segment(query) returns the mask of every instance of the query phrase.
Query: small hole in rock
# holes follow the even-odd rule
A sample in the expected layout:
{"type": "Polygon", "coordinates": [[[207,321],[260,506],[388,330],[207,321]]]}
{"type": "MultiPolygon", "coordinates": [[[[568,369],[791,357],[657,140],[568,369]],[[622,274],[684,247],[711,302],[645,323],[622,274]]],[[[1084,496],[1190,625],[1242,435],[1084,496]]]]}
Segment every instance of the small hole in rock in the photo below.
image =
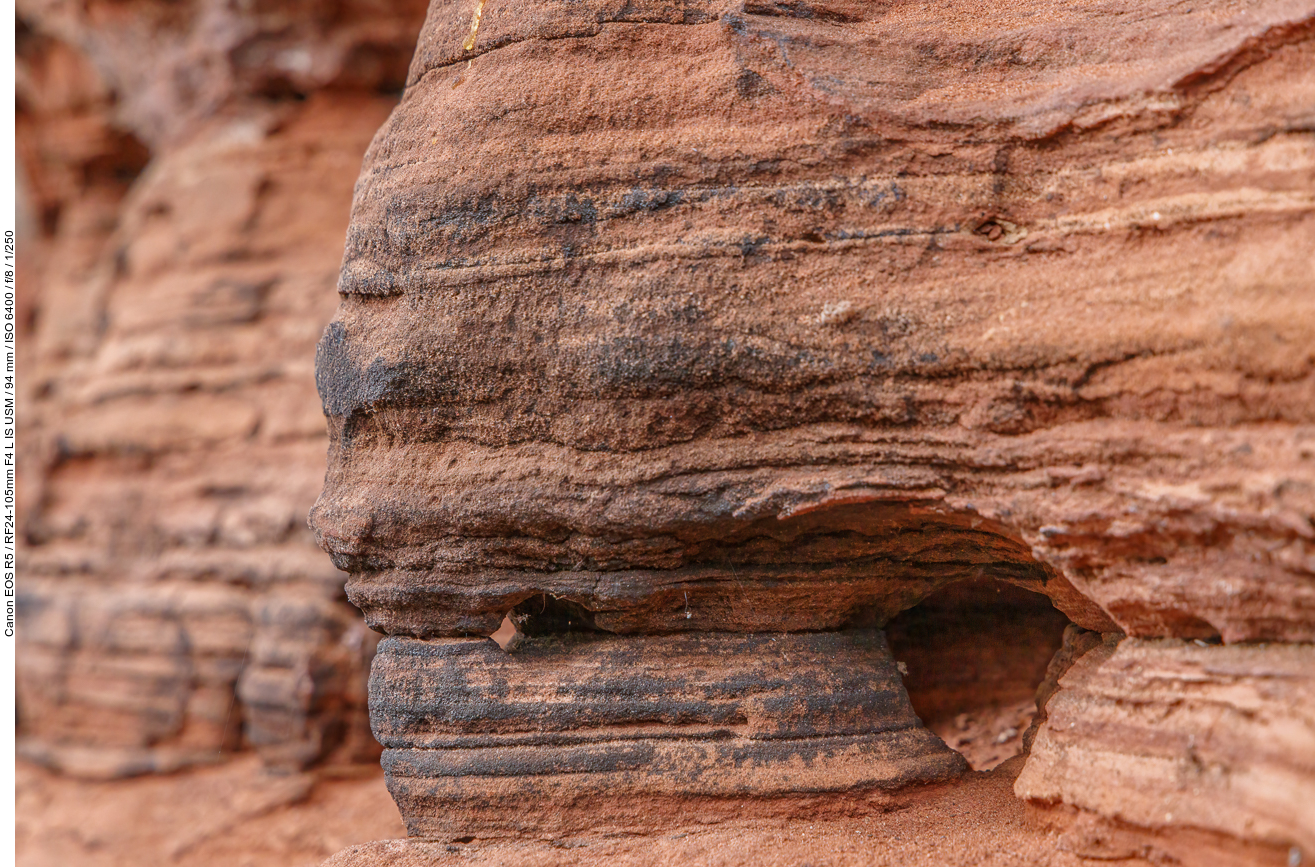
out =
{"type": "Polygon", "coordinates": [[[918,605],[894,617],[885,628],[893,657],[907,670],[904,683],[914,709],[927,727],[965,757],[975,770],[989,770],[1022,751],[1022,739],[1036,712],[1035,694],[1050,661],[1061,645],[1068,618],[1052,606],[1048,597],[999,582],[981,580],[954,583],[930,595],[918,605]]]}
{"type": "Polygon", "coordinates": [[[535,636],[573,632],[598,632],[593,613],[578,603],[546,593],[541,593],[527,599],[516,606],[510,613],[511,620],[518,633],[527,636],[535,636]]]}
{"type": "Polygon", "coordinates": [[[503,619],[498,629],[493,633],[489,637],[494,641],[505,651],[509,651],[513,646],[519,634],[511,619],[510,614],[503,617],[503,619]]]}

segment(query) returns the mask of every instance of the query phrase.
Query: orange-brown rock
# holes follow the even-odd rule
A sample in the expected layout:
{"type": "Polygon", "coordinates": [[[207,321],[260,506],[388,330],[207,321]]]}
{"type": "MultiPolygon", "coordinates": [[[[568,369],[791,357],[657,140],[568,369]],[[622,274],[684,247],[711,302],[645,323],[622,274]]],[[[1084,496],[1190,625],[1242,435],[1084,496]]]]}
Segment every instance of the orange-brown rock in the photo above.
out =
{"type": "Polygon", "coordinates": [[[63,0],[17,0],[17,11],[23,23],[59,40],[93,62],[114,98],[116,120],[155,148],[193,135],[211,114],[233,108],[235,102],[280,101],[326,90],[390,90],[401,83],[425,7],[425,0],[352,0],[322,4],[309,0],[268,0],[257,4],[202,0],[182,6],[162,0],[67,2],[63,0]]]}
{"type": "Polygon", "coordinates": [[[536,839],[455,849],[464,838],[584,836],[600,864],[676,860],[791,862],[834,851],[837,862],[961,863],[996,843],[1019,860],[1291,864],[1309,857],[1315,597],[1315,8],[1313,0],[981,4],[738,0],[435,0],[393,116],[422,3],[22,2],[19,136],[30,243],[24,246],[19,704],[23,754],[73,773],[106,777],[181,768],[252,744],[278,770],[371,753],[360,705],[373,644],[301,522],[320,483],[324,412],[330,418],[329,471],[312,523],[383,642],[370,699],[394,795],[418,840],[345,852],[336,863],[551,862],[536,839]],[[957,709],[972,701],[1018,714],[973,760],[992,765],[1023,739],[1031,755],[977,777],[931,733],[983,737],[957,709]],[[1038,693],[1039,720],[1026,738],[1024,694],[1058,640],[1059,620],[1017,599],[983,614],[964,582],[1043,593],[1072,623],[1038,693]],[[826,819],[822,837],[787,841],[740,824],[826,819]],[[356,192],[345,258],[340,247],[359,158],[380,123],[356,192]],[[503,652],[485,639],[506,617],[520,632],[503,652]],[[600,833],[638,833],[639,844],[600,843],[600,833]],[[721,830],[665,834],[716,819],[721,830]]]}
{"type": "MultiPolygon", "coordinates": [[[[514,718],[527,735],[542,713],[507,698],[516,689],[569,697],[575,670],[508,663],[471,635],[490,635],[508,615],[527,636],[579,629],[609,631],[617,649],[692,636],[872,629],[954,582],[992,579],[1044,594],[1079,628],[1139,640],[1257,642],[1256,675],[1315,640],[1315,149],[1315,2],[1062,4],[1036,0],[988,10],[969,3],[490,1],[433,0],[401,102],[372,144],[357,188],[339,286],[343,303],[318,345],[317,380],[330,427],[329,471],[311,523],[373,627],[392,636],[371,696],[377,731],[400,719],[418,731],[461,712],[462,733],[514,718]],[[464,671],[429,657],[456,645],[482,648],[464,671]],[[477,700],[451,684],[477,682],[477,700]]],[[[556,746],[473,758],[455,741],[386,760],[413,833],[450,835],[463,815],[475,837],[508,829],[485,805],[539,796],[556,746]]],[[[1070,681],[1102,641],[1073,629],[1051,673],[1060,684],[1020,781],[1025,797],[1071,803],[1090,821],[1123,821],[1142,834],[1156,822],[1111,808],[1129,781],[1073,746],[1071,766],[1051,754],[1070,681]]],[[[1171,829],[1262,861],[1302,838],[1297,816],[1256,804],[1238,808],[1278,830],[1184,818],[1171,829]]],[[[644,825],[635,805],[685,778],[675,762],[612,805],[617,830],[644,825]]],[[[1310,775],[1302,759],[1274,759],[1273,798],[1299,798],[1310,775]]],[[[1086,746],[1119,758],[1151,736],[1134,727],[1093,734],[1086,746]]],[[[734,758],[708,750],[695,771],[716,782],[733,774],[734,758]]],[[[1237,767],[1269,767],[1256,737],[1235,737],[1237,767]]],[[[757,672],[762,648],[737,645],[724,665],[757,672]]],[[[1219,695],[1223,714],[1244,697],[1219,695]]]]}
{"type": "Polygon", "coordinates": [[[1062,803],[1143,828],[1161,829],[1183,827],[1315,853],[1315,647],[1309,644],[1215,645],[1192,641],[1127,639],[1089,650],[1060,678],[1015,789],[1018,796],[1040,802],[1062,803]]]}
{"type": "Polygon", "coordinates": [[[73,773],[110,777],[214,759],[253,744],[274,764],[299,767],[328,755],[371,759],[379,754],[365,727],[365,681],[374,641],[342,595],[341,578],[316,550],[303,521],[320,484],[325,436],[311,371],[315,341],[332,312],[334,283],[355,173],[370,138],[392,107],[423,7],[403,2],[380,7],[210,4],[25,2],[20,4],[19,149],[32,224],[23,236],[22,448],[18,690],[22,753],[73,773]]]}
{"type": "Polygon", "coordinates": [[[1315,233],[1311,3],[1091,6],[1030,2],[988,15],[967,4],[491,3],[484,8],[473,52],[464,50],[472,9],[459,2],[434,2],[402,101],[372,146],[356,195],[336,319],[320,343],[319,381],[333,436],[327,485],[312,518],[322,543],[352,575],[348,591],[377,629],[404,635],[490,633],[510,608],[542,592],[572,601],[611,631],[835,628],[865,616],[879,622],[945,581],[987,573],[1045,590],[1080,625],[1141,635],[1308,641],[1315,637],[1312,530],[1315,310],[1308,259],[1315,233]]]}
{"type": "Polygon", "coordinates": [[[888,806],[892,790],[951,779],[968,770],[964,758],[919,724],[880,630],[746,635],[702,633],[655,637],[579,636],[526,638],[509,654],[488,639],[440,639],[429,642],[393,637],[382,642],[371,678],[372,728],[385,747],[383,767],[410,834],[446,838],[655,831],[676,823],[754,816],[822,815],[888,806]]]}
{"type": "Polygon", "coordinates": [[[294,589],[262,596],[254,605],[255,630],[236,695],[245,709],[246,737],[268,764],[286,768],[307,767],[335,749],[346,760],[373,760],[378,754],[378,745],[370,732],[365,697],[369,663],[379,637],[363,627],[357,612],[334,598],[317,597],[294,589]]]}

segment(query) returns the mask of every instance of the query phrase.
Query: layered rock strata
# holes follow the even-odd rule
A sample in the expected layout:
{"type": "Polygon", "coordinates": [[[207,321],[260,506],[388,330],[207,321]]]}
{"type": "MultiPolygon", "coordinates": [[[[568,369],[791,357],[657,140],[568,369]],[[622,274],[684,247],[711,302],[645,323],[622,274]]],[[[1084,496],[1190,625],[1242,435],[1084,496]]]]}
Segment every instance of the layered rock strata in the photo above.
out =
{"type": "Polygon", "coordinates": [[[371,679],[372,716],[390,786],[411,835],[443,838],[655,830],[676,823],[772,813],[787,816],[890,804],[889,790],[951,779],[966,770],[965,760],[919,724],[880,630],[827,633],[737,635],[699,632],[667,637],[619,637],[580,633],[524,639],[510,655],[489,640],[388,638],[381,644],[371,679]]]}
{"type": "Polygon", "coordinates": [[[1129,639],[1097,647],[1079,658],[1058,681],[1059,688],[1045,703],[1046,721],[1039,727],[1029,759],[1014,787],[1019,796],[1045,803],[1064,803],[1137,826],[1158,829],[1185,827],[1315,852],[1315,645],[1216,645],[1168,639],[1129,639]]]}
{"type": "Polygon", "coordinates": [[[1313,228],[1310,4],[1269,2],[1235,14],[1227,3],[1108,12],[1039,2],[970,21],[922,4],[784,7],[707,3],[614,7],[604,4],[488,5],[473,54],[462,51],[470,12],[460,3],[434,3],[402,103],[375,140],[359,184],[340,285],[344,304],[320,346],[321,390],[334,432],[327,485],[313,518],[322,543],[352,575],[349,592],[377,629],[424,636],[492,630],[512,606],[542,591],[575,601],[614,631],[838,627],[871,604],[885,617],[915,600],[845,589],[881,573],[932,569],[926,550],[872,551],[862,534],[954,553],[944,577],[975,576],[987,533],[998,572],[1029,568],[1081,625],[1143,635],[1312,640],[1312,308],[1308,256],[1313,228]],[[854,524],[841,503],[884,503],[854,524]]]}
{"type": "MultiPolygon", "coordinates": [[[[597,647],[678,647],[689,637],[874,628],[954,581],[991,578],[1044,594],[1080,628],[1142,639],[1299,643],[1315,641],[1315,288],[1308,263],[1315,240],[1315,4],[1305,0],[1252,3],[1020,4],[990,10],[964,3],[557,2],[433,2],[401,102],[372,144],[355,195],[336,317],[318,344],[317,377],[331,436],[328,476],[311,521],[372,627],[391,636],[372,689],[375,727],[389,740],[394,718],[443,733],[422,759],[389,753],[394,791],[416,833],[453,834],[452,805],[489,818],[484,806],[545,785],[538,762],[558,751],[471,755],[454,738],[483,738],[491,721],[527,736],[539,711],[510,700],[516,688],[572,696],[571,667],[532,652],[521,665],[472,640],[511,616],[529,634],[584,627],[618,634],[597,647]],[[435,706],[421,688],[398,689],[405,668],[462,700],[435,706]],[[461,676],[506,687],[495,702],[456,690],[461,676]],[[459,677],[442,655],[479,647],[459,677]]],[[[1107,764],[1049,760],[1055,776],[1085,779],[1024,792],[1102,812],[1138,783],[1107,764]]],[[[490,832],[550,833],[541,816],[471,821],[490,832]]],[[[656,793],[687,778],[677,763],[636,779],[656,793]]],[[[698,773],[731,780],[732,756],[705,750],[698,773]]],[[[724,664],[757,672],[756,654],[741,647],[724,664]]],[[[1235,810],[1256,818],[1270,809],[1244,792],[1235,810]]],[[[613,675],[581,650],[575,658],[606,684],[613,675]]],[[[1226,833],[1260,839],[1245,821],[1226,833]]],[[[590,722],[566,717],[587,740],[590,722]]]]}
{"type": "Polygon", "coordinates": [[[220,584],[141,587],[112,586],[84,581],[39,582],[24,589],[20,611],[26,635],[21,648],[16,694],[24,738],[20,743],[20,754],[61,770],[87,777],[104,778],[171,770],[193,763],[212,760],[223,750],[233,751],[241,741],[243,715],[235,714],[234,691],[251,638],[250,598],[240,589],[220,584]]]}
{"type": "Polygon", "coordinates": [[[256,744],[273,764],[299,767],[325,758],[372,759],[379,755],[366,730],[365,681],[374,642],[342,594],[341,578],[316,550],[303,521],[320,484],[325,436],[311,371],[314,343],[332,312],[335,272],[360,155],[393,104],[423,7],[401,3],[373,10],[341,3],[332,13],[292,4],[51,3],[20,2],[19,149],[32,222],[23,238],[20,517],[18,695],[22,753],[73,773],[112,776],[219,758],[256,744]]]}
{"type": "Polygon", "coordinates": [[[366,704],[366,683],[378,636],[360,626],[359,613],[334,598],[319,598],[303,592],[284,592],[264,595],[253,604],[255,629],[236,694],[244,709],[246,741],[260,752],[267,765],[285,768],[306,768],[335,750],[345,760],[373,760],[379,749],[370,732],[366,704]]]}

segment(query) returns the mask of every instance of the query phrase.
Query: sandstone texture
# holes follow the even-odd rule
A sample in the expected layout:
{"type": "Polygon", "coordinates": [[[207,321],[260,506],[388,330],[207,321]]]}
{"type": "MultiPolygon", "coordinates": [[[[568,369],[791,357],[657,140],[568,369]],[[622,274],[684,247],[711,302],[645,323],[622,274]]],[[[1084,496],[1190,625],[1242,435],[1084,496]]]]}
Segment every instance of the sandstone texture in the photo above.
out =
{"type": "MultiPolygon", "coordinates": [[[[650,738],[648,692],[612,686],[666,653],[674,696],[747,677],[739,689],[775,688],[766,640],[803,642],[786,688],[808,693],[782,731],[824,724],[858,664],[804,649],[847,634],[899,634],[901,613],[966,581],[1042,594],[1074,627],[1035,620],[1040,658],[1012,666],[1041,679],[1044,710],[1015,790],[1039,818],[1094,830],[1073,851],[1104,858],[1095,837],[1173,840],[1208,860],[1265,863],[1308,851],[1311,698],[1298,673],[1315,633],[1315,2],[1025,2],[987,9],[971,3],[545,0],[527,3],[433,1],[399,103],[370,146],[354,198],[335,318],[319,341],[315,374],[331,434],[327,476],[310,522],[372,628],[388,635],[371,684],[371,716],[409,830],[448,845],[460,838],[557,835],[551,814],[487,806],[540,801],[578,767],[583,799],[637,745],[590,747],[602,722],[650,738]],[[689,647],[726,640],[717,668],[688,661],[689,647]],[[508,617],[518,630],[503,657],[485,641],[508,617]],[[597,707],[577,686],[586,673],[599,688],[597,707]]],[[[680,812],[661,798],[701,775],[713,792],[804,815],[866,762],[764,774],[783,788],[778,804],[729,751],[706,748],[697,713],[626,773],[599,825],[637,832],[680,812]]],[[[858,701],[863,756],[888,744],[889,708],[929,701],[947,718],[972,679],[943,671],[1009,635],[952,627],[955,644],[905,685],[885,672],[858,701]]],[[[440,850],[410,843],[341,856],[338,863],[438,863],[440,850]]],[[[889,766],[919,767],[929,753],[921,739],[889,766]]],[[[1138,842],[1119,858],[1181,858],[1138,842]]],[[[983,685],[1003,704],[1021,700],[1012,682],[983,685]]],[[[967,597],[930,607],[953,621],[967,597]]],[[[906,785],[935,776],[896,772],[906,785]]]]}
{"type": "Polygon", "coordinates": [[[27,867],[135,867],[142,864],[187,867],[314,867],[342,848],[405,833],[377,766],[359,765],[334,769],[353,773],[340,775],[319,767],[307,773],[273,773],[251,752],[219,765],[181,769],[176,772],[105,781],[74,778],[19,760],[16,770],[17,821],[15,828],[17,864],[27,867]]]}
{"type": "Polygon", "coordinates": [[[321,482],[325,436],[311,369],[315,341],[332,312],[336,271],[359,157],[394,103],[424,6],[415,4],[226,4],[21,2],[19,6],[18,145],[29,223],[24,239],[22,341],[18,695],[22,754],[71,773],[108,778],[214,760],[251,744],[274,765],[297,768],[330,756],[352,760],[378,756],[365,718],[365,684],[375,640],[343,597],[340,576],[316,549],[303,521],[321,482]]]}
{"type": "Polygon", "coordinates": [[[966,761],[918,722],[880,630],[764,635],[689,633],[677,638],[576,636],[527,639],[510,654],[489,640],[388,638],[381,646],[371,679],[371,708],[390,787],[412,836],[446,838],[660,830],[673,824],[767,814],[820,816],[864,804],[878,809],[891,801],[884,791],[951,779],[966,770],[966,761]]]}
{"type": "Polygon", "coordinates": [[[493,631],[509,608],[543,591],[581,604],[609,631],[836,628],[872,609],[879,622],[944,582],[985,572],[1046,591],[1080,625],[1144,636],[1315,640],[1312,528],[1315,301],[1308,264],[1315,224],[1311,4],[1118,5],[1025,3],[986,17],[971,4],[488,4],[473,52],[463,51],[471,10],[453,1],[433,4],[402,101],[372,146],[358,189],[339,287],[344,302],[319,347],[320,387],[333,432],[327,486],[312,518],[322,543],[352,575],[348,591],[379,630],[427,636],[493,631]]]}
{"type": "Polygon", "coordinates": [[[1304,645],[1201,646],[1191,641],[1129,639],[1085,653],[1059,681],[1060,688],[1045,705],[1046,715],[1014,790],[1023,798],[1071,804],[1139,826],[1158,828],[1182,825],[1275,843],[1295,842],[1307,853],[1315,850],[1315,647],[1304,645]]]}
{"type": "MultiPolygon", "coordinates": [[[[962,864],[1074,867],[1086,863],[1073,853],[1056,851],[1056,834],[1029,821],[1024,803],[1011,796],[1007,772],[971,776],[961,785],[922,789],[906,798],[900,809],[885,811],[869,808],[852,816],[794,820],[725,821],[714,825],[694,822],[669,826],[663,833],[643,835],[580,835],[554,840],[473,840],[464,844],[416,837],[349,846],[325,863],[325,867],[433,867],[437,865],[515,865],[521,867],[677,864],[697,864],[715,867],[797,867],[802,863],[851,867],[962,864]]],[[[1125,862],[1130,867],[1142,867],[1154,862],[1136,857],[1125,862]]]]}
{"type": "Polygon", "coordinates": [[[346,0],[340,3],[20,0],[17,95],[22,202],[19,753],[51,770],[109,781],[75,785],[27,765],[20,786],[31,863],[293,863],[335,855],[332,865],[513,864],[1301,864],[1315,851],[1315,0],[976,3],[825,0],[346,0]],[[378,758],[410,839],[355,843],[402,828],[365,789],[340,801],[309,768],[378,758]],[[258,755],[200,769],[249,747],[258,755]]]}

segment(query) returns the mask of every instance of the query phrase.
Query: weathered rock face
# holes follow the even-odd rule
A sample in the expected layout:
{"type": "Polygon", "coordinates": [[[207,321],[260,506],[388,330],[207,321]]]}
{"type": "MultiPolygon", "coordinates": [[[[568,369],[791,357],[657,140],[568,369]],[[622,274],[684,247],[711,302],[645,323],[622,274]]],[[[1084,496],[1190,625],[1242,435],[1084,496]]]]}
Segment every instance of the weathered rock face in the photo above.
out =
{"type": "Polygon", "coordinates": [[[1310,4],[1269,2],[1235,15],[1227,4],[1103,19],[1089,8],[1039,3],[965,21],[922,4],[745,8],[707,4],[488,6],[471,65],[462,50],[470,11],[458,3],[434,4],[403,101],[375,142],[359,186],[340,287],[344,305],[320,346],[321,389],[334,431],[327,487],[313,518],[323,544],[352,575],[350,593],[378,629],[425,636],[492,630],[513,605],[542,591],[578,602],[615,630],[835,628],[872,606],[885,617],[914,599],[853,584],[898,572],[931,585],[986,570],[1043,585],[1078,623],[1140,635],[1312,640],[1312,304],[1308,265],[1313,223],[1310,4]]]}
{"type": "MultiPolygon", "coordinates": [[[[968,3],[557,2],[472,4],[435,0],[400,103],[371,146],[356,194],[339,288],[343,303],[318,345],[317,376],[331,435],[328,477],[311,522],[373,628],[393,636],[371,692],[375,729],[447,718],[402,680],[423,675],[446,691],[463,676],[571,695],[566,664],[534,656],[509,664],[468,636],[491,633],[508,613],[528,635],[581,625],[680,656],[681,634],[768,634],[878,627],[938,589],[965,579],[993,579],[1044,594],[1080,628],[1147,639],[1315,642],[1315,195],[1315,4],[1305,0],[1254,3],[1018,4],[989,11],[968,3]],[[477,647],[460,676],[446,654],[477,647]]],[[[456,742],[392,766],[393,789],[413,831],[449,834],[453,768],[526,767],[491,753],[475,760],[456,742]]],[[[1022,793],[1105,812],[1134,781],[1107,765],[1049,757],[1046,781],[1022,793]]],[[[1270,807],[1243,797],[1231,807],[1256,821],[1207,826],[1249,839],[1295,834],[1294,816],[1261,822],[1270,807]]],[[[473,738],[511,713],[502,694],[463,717],[451,736],[473,738]]],[[[540,785],[528,771],[470,791],[477,809],[540,785]]],[[[754,670],[758,651],[740,647],[726,666],[754,670]]],[[[700,770],[718,779],[729,759],[708,752],[700,770]]],[[[1054,715],[1037,736],[1038,751],[1053,742],[1054,715]]],[[[577,663],[610,678],[586,650],[577,663]]],[[[650,786],[681,776],[648,770],[650,786]]]]}
{"type": "Polygon", "coordinates": [[[1014,788],[1021,797],[1052,803],[1062,802],[1140,826],[1160,829],[1183,825],[1277,844],[1296,843],[1309,853],[1315,848],[1315,645],[1212,646],[1168,639],[1127,640],[1088,651],[1059,679],[1059,689],[1045,705],[1046,719],[1038,731],[1030,757],[1014,788]]]}
{"type": "Polygon", "coordinates": [[[341,578],[316,549],[303,521],[320,485],[325,437],[311,370],[315,341],[332,311],[332,292],[354,177],[369,139],[395,102],[388,64],[360,63],[361,51],[405,59],[424,8],[399,2],[373,11],[342,5],[331,16],[291,7],[148,3],[22,3],[20,58],[20,153],[39,236],[27,235],[23,388],[19,705],[23,753],[73,772],[106,776],[173,767],[252,743],[275,764],[300,766],[332,754],[342,758],[377,756],[365,722],[365,681],[375,641],[342,596],[341,578]],[[314,64],[282,90],[266,83],[304,42],[338,59],[314,64]]]}
{"type": "Polygon", "coordinates": [[[884,805],[891,789],[950,779],[965,771],[965,760],[919,724],[880,630],[788,635],[690,633],[676,638],[574,636],[527,639],[510,655],[489,640],[388,638],[382,643],[371,680],[373,728],[385,747],[383,765],[410,834],[429,837],[653,830],[679,823],[764,813],[821,815],[837,806],[884,805]],[[781,798],[803,792],[809,803],[781,798]]]}

